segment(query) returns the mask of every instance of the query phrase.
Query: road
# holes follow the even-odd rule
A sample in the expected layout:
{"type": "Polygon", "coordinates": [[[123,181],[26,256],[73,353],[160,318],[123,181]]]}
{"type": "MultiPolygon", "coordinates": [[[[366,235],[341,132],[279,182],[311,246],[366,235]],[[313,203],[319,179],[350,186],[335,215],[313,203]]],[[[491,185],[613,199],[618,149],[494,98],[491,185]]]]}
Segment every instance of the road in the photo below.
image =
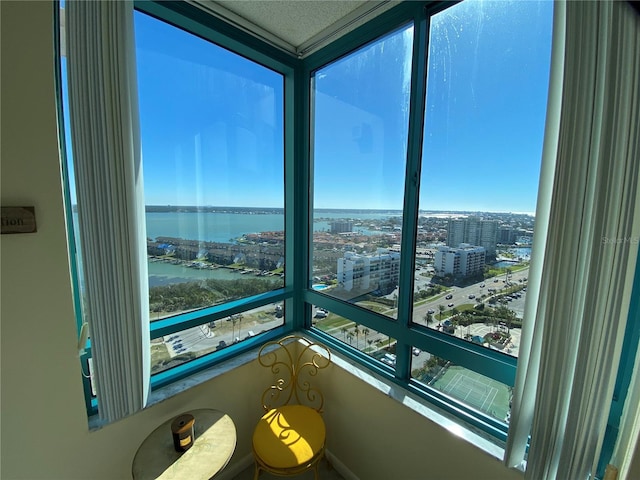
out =
{"type": "MultiPolygon", "coordinates": [[[[464,304],[476,304],[483,295],[490,295],[489,289],[500,289],[506,287],[506,279],[504,275],[488,279],[465,287],[452,286],[443,294],[434,299],[414,307],[413,316],[414,323],[426,325],[424,318],[428,311],[434,310],[434,320],[438,320],[439,306],[442,305],[446,311],[464,304]],[[446,299],[447,295],[452,295],[452,298],[446,299]],[[475,298],[468,298],[471,294],[475,298]]],[[[522,297],[512,301],[508,308],[512,309],[520,319],[524,310],[524,302],[525,294],[522,297]]],[[[527,268],[511,274],[509,280],[511,284],[521,284],[520,280],[524,281],[528,276],[529,269],[527,268]]]]}
{"type": "MultiPolygon", "coordinates": [[[[274,316],[272,320],[259,323],[246,320],[237,322],[235,326],[226,320],[217,320],[215,328],[203,325],[165,336],[163,340],[171,357],[188,352],[199,354],[214,350],[220,345],[230,345],[236,340],[274,328],[282,324],[283,319],[274,316]]],[[[475,303],[484,295],[489,295],[488,289],[498,289],[506,287],[506,279],[504,275],[463,287],[452,286],[436,298],[414,307],[413,320],[416,324],[426,325],[425,314],[432,309],[436,323],[429,325],[433,329],[438,321],[439,305],[443,305],[446,312],[458,305],[475,303]],[[448,294],[453,297],[447,299],[448,294]]],[[[482,324],[477,324],[467,327],[459,327],[454,334],[463,338],[466,333],[482,336],[490,331],[493,327],[482,324]]],[[[525,294],[519,298],[511,301],[507,306],[521,318],[524,308],[525,294]]],[[[372,341],[371,346],[375,348],[376,341],[380,339],[383,347],[389,337],[370,329],[367,339],[372,341]]],[[[528,268],[510,275],[510,284],[519,284],[528,277],[528,268]]],[[[510,354],[517,356],[517,349],[519,345],[519,329],[512,329],[513,345],[510,346],[510,354]]],[[[362,350],[369,346],[363,335],[351,339],[351,344],[362,350]]],[[[349,344],[349,340],[340,327],[328,333],[349,344]]],[[[417,280],[425,287],[431,279],[420,276],[417,280]]],[[[429,356],[424,352],[415,359],[421,361],[429,356]]],[[[275,310],[274,305],[267,305],[261,309],[275,310]]],[[[393,314],[392,309],[387,314],[393,314]]]]}

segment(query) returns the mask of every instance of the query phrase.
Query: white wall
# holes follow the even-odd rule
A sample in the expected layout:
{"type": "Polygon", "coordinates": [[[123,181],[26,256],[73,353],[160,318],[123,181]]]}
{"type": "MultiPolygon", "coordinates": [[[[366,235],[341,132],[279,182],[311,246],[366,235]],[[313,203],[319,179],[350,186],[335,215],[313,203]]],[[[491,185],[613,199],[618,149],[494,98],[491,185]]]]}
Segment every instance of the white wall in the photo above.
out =
{"type": "MultiPolygon", "coordinates": [[[[4,479],[109,479],[130,478],[131,461],[141,440],[161,422],[189,409],[206,406],[229,412],[238,428],[238,446],[230,467],[250,454],[250,434],[259,414],[259,396],[255,379],[260,374],[254,361],[124,420],[90,433],[88,428],[76,349],[76,336],[67,255],[58,151],[53,73],[53,3],[0,1],[2,82],[1,205],[35,206],[39,232],[31,234],[3,235],[1,239],[1,467],[0,476],[4,479]]],[[[334,367],[326,387],[328,398],[326,414],[329,434],[329,449],[362,480],[413,479],[429,478],[520,479],[522,475],[505,469],[496,460],[339,369],[334,367]]]]}

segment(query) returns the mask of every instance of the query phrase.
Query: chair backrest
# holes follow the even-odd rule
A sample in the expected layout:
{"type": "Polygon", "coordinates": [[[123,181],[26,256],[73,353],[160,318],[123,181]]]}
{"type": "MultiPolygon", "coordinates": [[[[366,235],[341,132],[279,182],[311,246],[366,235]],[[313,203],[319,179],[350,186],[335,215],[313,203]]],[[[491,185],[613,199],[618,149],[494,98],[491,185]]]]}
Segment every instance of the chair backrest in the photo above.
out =
{"type": "Polygon", "coordinates": [[[295,335],[290,335],[279,340],[266,343],[260,350],[258,354],[258,360],[261,365],[268,368],[277,376],[275,382],[266,389],[262,396],[262,403],[265,413],[273,408],[291,403],[307,405],[321,413],[324,403],[324,397],[318,389],[312,387],[310,382],[311,378],[317,375],[318,371],[329,366],[331,362],[331,353],[327,347],[319,343],[314,343],[303,337],[295,335]]]}

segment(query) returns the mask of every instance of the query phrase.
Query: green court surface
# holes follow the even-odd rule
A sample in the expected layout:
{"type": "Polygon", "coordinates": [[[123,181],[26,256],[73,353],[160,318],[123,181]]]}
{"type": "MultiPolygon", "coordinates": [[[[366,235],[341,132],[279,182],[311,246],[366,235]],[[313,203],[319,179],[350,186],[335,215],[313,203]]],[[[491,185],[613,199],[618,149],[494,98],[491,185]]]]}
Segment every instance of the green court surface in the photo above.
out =
{"type": "Polygon", "coordinates": [[[470,406],[504,422],[509,409],[510,392],[508,386],[499,382],[458,366],[450,366],[442,376],[433,382],[433,387],[450,396],[457,399],[470,406]]]}

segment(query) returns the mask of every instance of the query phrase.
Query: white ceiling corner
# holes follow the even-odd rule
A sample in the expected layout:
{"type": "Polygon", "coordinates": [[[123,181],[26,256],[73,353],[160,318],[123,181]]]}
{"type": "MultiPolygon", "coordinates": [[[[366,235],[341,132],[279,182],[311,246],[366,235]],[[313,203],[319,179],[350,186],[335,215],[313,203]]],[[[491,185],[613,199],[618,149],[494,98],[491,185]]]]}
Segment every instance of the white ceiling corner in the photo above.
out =
{"type": "Polygon", "coordinates": [[[304,56],[353,29],[397,4],[401,0],[227,0],[190,0],[202,9],[256,36],[294,55],[304,56]]]}

